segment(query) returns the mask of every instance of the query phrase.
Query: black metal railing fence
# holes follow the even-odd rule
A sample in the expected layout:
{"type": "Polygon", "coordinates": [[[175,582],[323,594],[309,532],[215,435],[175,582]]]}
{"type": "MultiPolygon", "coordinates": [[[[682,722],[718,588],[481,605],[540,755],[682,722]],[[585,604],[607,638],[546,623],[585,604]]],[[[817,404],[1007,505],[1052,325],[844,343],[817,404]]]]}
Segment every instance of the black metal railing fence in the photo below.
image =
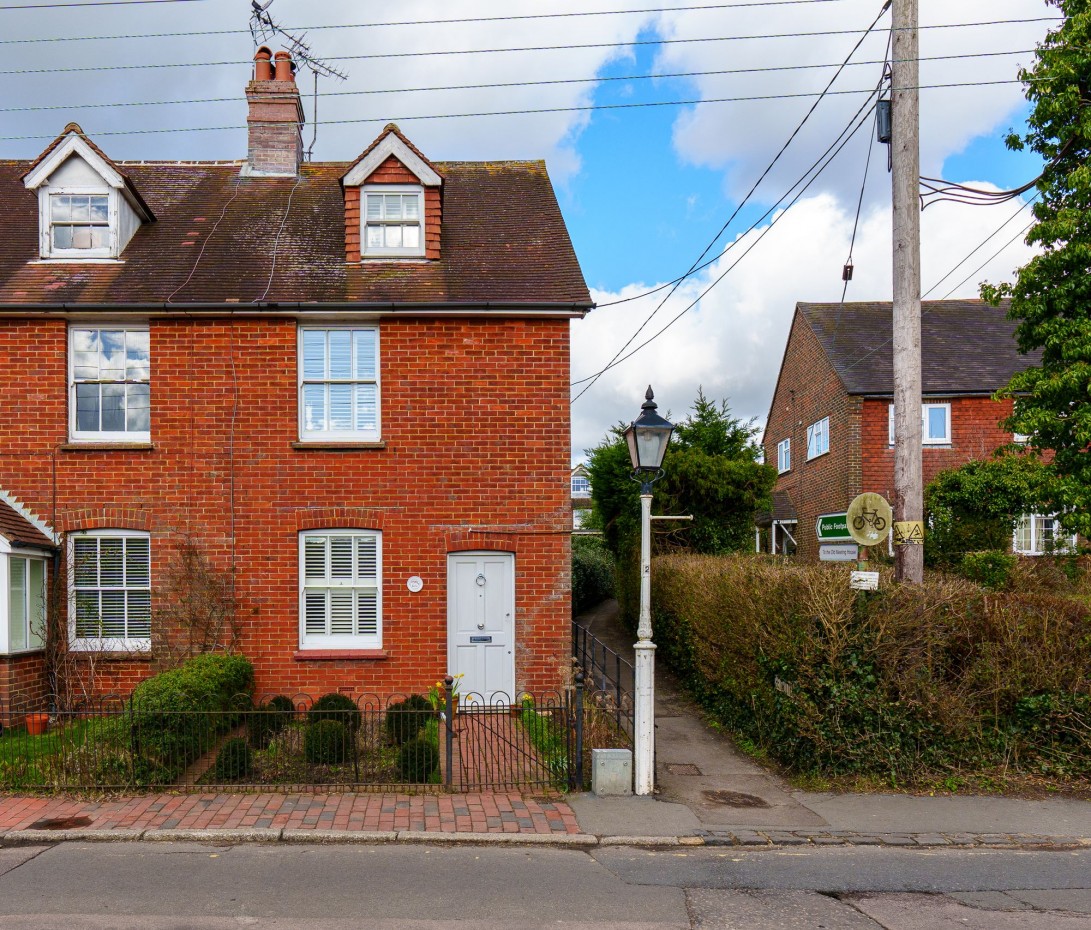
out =
{"type": "Polygon", "coordinates": [[[291,696],[235,697],[228,710],[202,711],[143,706],[136,699],[107,696],[59,710],[60,702],[0,703],[0,790],[32,792],[85,790],[129,791],[162,789],[363,790],[472,790],[530,788],[582,789],[593,738],[604,745],[625,745],[629,736],[616,724],[613,692],[585,689],[580,675],[575,685],[558,691],[510,700],[506,695],[463,695],[436,710],[422,695],[291,696]]]}

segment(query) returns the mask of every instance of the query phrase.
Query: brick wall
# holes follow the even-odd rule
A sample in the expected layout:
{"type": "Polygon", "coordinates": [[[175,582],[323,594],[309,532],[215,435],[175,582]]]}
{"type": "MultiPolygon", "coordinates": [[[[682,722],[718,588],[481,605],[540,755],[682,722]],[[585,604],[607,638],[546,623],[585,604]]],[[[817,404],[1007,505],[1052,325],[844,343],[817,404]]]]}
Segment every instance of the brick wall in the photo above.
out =
{"type": "MultiPolygon", "coordinates": [[[[956,467],[970,460],[987,458],[1000,446],[1011,441],[1011,433],[1000,430],[999,421],[1010,415],[1012,408],[1011,400],[995,401],[988,397],[941,398],[928,396],[926,402],[951,403],[951,444],[947,446],[924,446],[922,454],[923,479],[925,487],[940,471],[956,467]]],[[[893,471],[894,451],[889,442],[888,399],[868,399],[863,402],[863,490],[877,492],[893,503],[894,479],[893,471]]]]}
{"type": "Polygon", "coordinates": [[[47,693],[44,652],[39,651],[22,655],[0,658],[0,724],[6,726],[21,723],[23,712],[46,709],[47,693]]]}
{"type": "MultiPolygon", "coordinates": [[[[514,552],[516,580],[516,688],[534,690],[555,686],[568,649],[569,601],[568,320],[531,319],[399,319],[380,323],[383,449],[293,449],[297,439],[296,322],[285,319],[151,321],[153,450],[76,451],[67,445],[65,322],[0,320],[0,371],[6,402],[0,406],[0,485],[61,531],[98,527],[147,529],[152,535],[153,586],[178,535],[189,535],[225,570],[230,566],[233,531],[242,650],[256,662],[258,690],[317,693],[346,686],[362,691],[421,690],[446,671],[446,559],[451,550],[492,549],[514,552]],[[382,529],[384,658],[323,660],[298,656],[298,531],[319,526],[382,529]],[[541,409],[557,412],[554,431],[541,431],[541,409]],[[422,592],[411,594],[405,582],[413,574],[425,580],[422,592]]],[[[117,657],[96,663],[100,691],[126,692],[150,670],[147,662],[117,657]]]]}
{"type": "Polygon", "coordinates": [[[785,438],[791,438],[791,470],[778,476],[776,491],[787,492],[800,520],[792,531],[799,544],[799,556],[809,560],[817,559],[817,542],[814,527],[818,514],[842,511],[858,492],[861,466],[859,400],[848,396],[810,327],[798,311],[794,317],[763,440],[766,463],[777,465],[777,444],[785,438]],[[807,427],[825,417],[829,417],[829,452],[807,462],[807,427]]]}
{"type": "MultiPolygon", "coordinates": [[[[442,208],[441,190],[437,187],[425,187],[424,191],[425,231],[425,258],[431,260],[440,259],[442,208]]],[[[346,261],[358,263],[361,259],[361,197],[360,186],[345,187],[346,261]]],[[[366,180],[366,184],[420,185],[419,179],[391,154],[366,180]]]]}

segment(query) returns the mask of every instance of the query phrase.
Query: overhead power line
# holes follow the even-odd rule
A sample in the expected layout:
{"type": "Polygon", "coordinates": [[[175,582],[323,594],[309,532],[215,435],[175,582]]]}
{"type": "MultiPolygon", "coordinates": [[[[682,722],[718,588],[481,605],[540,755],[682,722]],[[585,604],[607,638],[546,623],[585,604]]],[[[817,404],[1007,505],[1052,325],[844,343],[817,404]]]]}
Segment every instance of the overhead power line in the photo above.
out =
{"type": "MultiPolygon", "coordinates": [[[[630,41],[499,48],[435,50],[404,52],[380,52],[357,55],[330,57],[330,61],[387,60],[392,59],[557,51],[569,51],[602,48],[621,48],[723,42],[811,38],[841,35],[856,35],[858,30],[823,30],[817,31],[667,39],[634,40],[630,41]]],[[[210,62],[186,62],[174,63],[156,62],[133,65],[100,65],[80,67],[0,70],[0,75],[48,74],[182,68],[188,69],[250,65],[252,61],[248,59],[210,62]]],[[[922,26],[921,29],[956,29],[1036,22],[1061,22],[1055,16],[1038,18],[999,20],[922,26]]]]}
{"type": "MultiPolygon", "coordinates": [[[[793,197],[753,239],[738,257],[692,301],[656,332],[626,354],[617,359],[593,376],[577,382],[573,382],[573,386],[588,381],[593,382],[608,370],[621,364],[631,358],[662,335],[691,310],[699,304],[751,251],[803,195],[832,162],[847,144],[866,123],[871,113],[869,108],[846,136],[842,140],[831,154],[828,148],[829,155],[793,197]]],[[[572,404],[586,392],[586,388],[572,400],[572,404]]]]}
{"type": "MultiPolygon", "coordinates": [[[[706,5],[618,10],[586,11],[424,20],[410,20],[368,23],[318,25],[285,27],[293,32],[419,26],[446,25],[620,15],[641,15],[662,13],[723,10],[727,9],[800,5],[819,3],[844,2],[846,0],[744,0],[744,2],[706,5]]],[[[103,36],[46,37],[0,40],[0,45],[13,44],[88,41],[105,41],[191,37],[204,37],[222,35],[245,35],[249,30],[237,29],[211,30],[109,35],[103,36]]],[[[27,7],[9,7],[13,9],[33,9],[45,7],[31,6],[27,7]]],[[[95,3],[57,5],[91,6],[95,3]]],[[[142,0],[142,2],[163,2],[163,0],[142,0]]]]}
{"type": "MultiPolygon", "coordinates": [[[[479,118],[520,115],[536,115],[552,113],[601,111],[664,107],[695,106],[716,103],[729,103],[797,99],[821,96],[816,92],[802,92],[789,94],[776,94],[666,101],[657,101],[503,110],[460,113],[440,113],[318,121],[318,126],[341,125],[378,124],[437,119],[479,118]]],[[[244,124],[200,127],[173,127],[125,130],[102,130],[87,133],[96,137],[162,134],[175,133],[233,131],[245,129],[244,124]]],[[[961,82],[927,85],[920,85],[919,89],[941,89],[1023,83],[1017,79],[1008,80],[961,82]]],[[[1,136],[0,141],[33,141],[52,140],[55,135],[1,136]]],[[[855,96],[874,93],[872,89],[829,91],[826,96],[855,96]]]]}
{"type": "Polygon", "coordinates": [[[67,2],[34,4],[4,5],[0,6],[0,12],[11,10],[47,10],[54,9],[111,6],[124,6],[144,4],[165,3],[202,2],[204,0],[85,0],[85,2],[67,2]]]}
{"type": "MultiPolygon", "coordinates": [[[[581,84],[606,84],[620,82],[690,78],[816,70],[838,67],[838,62],[815,64],[801,64],[685,72],[670,72],[615,76],[596,76],[580,78],[562,78],[533,81],[519,81],[395,88],[386,88],[321,92],[317,95],[322,98],[350,96],[389,95],[486,89],[503,89],[581,84]]],[[[126,107],[143,107],[229,103],[238,104],[238,95],[229,97],[169,100],[71,104],[13,107],[0,107],[0,112],[22,112],[69,111],[87,109],[112,109],[126,107]]],[[[966,53],[924,57],[920,61],[940,61],[1000,57],[1034,53],[1032,48],[1006,51],[966,53]]],[[[849,67],[884,64],[883,60],[872,59],[847,63],[849,67]]]]}
{"type": "Polygon", "coordinates": [[[589,382],[572,401],[578,400],[593,386],[601,375],[612,366],[664,306],[685,279],[694,273],[727,230],[802,130],[856,53],[886,13],[888,6],[884,4],[879,13],[859,37],[836,71],[769,163],[760,174],[720,228],[685,274],[674,282],[669,291],[629,338],[617,351],[606,366],[592,377],[584,380],[589,382]]]}
{"type": "MultiPolygon", "coordinates": [[[[1027,209],[1040,195],[1036,194],[1011,215],[1002,221],[1000,225],[922,294],[922,300],[934,291],[1008,225],[1027,209]]],[[[1033,222],[1018,232],[984,262],[945,294],[942,299],[947,299],[964,284],[997,257],[1019,237],[1033,227],[1033,222]]],[[[842,369],[849,370],[862,363],[879,351],[892,343],[893,340],[891,336],[860,355],[842,369]]],[[[922,317],[929,313],[930,307],[922,307],[922,317]]]]}

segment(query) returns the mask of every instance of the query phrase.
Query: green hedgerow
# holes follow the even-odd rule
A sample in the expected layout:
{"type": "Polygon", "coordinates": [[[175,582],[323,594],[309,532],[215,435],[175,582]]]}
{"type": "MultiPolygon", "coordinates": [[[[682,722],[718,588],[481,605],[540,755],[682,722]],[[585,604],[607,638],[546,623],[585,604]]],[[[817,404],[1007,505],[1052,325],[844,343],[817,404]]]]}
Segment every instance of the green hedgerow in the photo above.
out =
{"type": "Polygon", "coordinates": [[[963,555],[959,571],[966,578],[994,590],[1003,590],[1009,586],[1018,558],[1015,554],[995,550],[968,552],[963,555]]]}
{"type": "Polygon", "coordinates": [[[307,727],[304,738],[304,754],[307,762],[314,764],[341,764],[348,758],[351,735],[349,729],[345,724],[337,720],[327,718],[318,720],[307,727]]]}
{"type": "Polygon", "coordinates": [[[415,738],[433,713],[431,705],[427,698],[419,694],[411,694],[405,700],[392,704],[387,708],[384,726],[389,741],[395,745],[400,746],[415,738]]]}
{"type": "Polygon", "coordinates": [[[431,740],[423,738],[415,738],[407,741],[402,745],[398,755],[398,771],[403,781],[414,784],[420,784],[427,783],[439,765],[439,754],[438,745],[431,740]]]}
{"type": "Polygon", "coordinates": [[[350,731],[355,732],[359,729],[361,718],[361,713],[355,702],[346,695],[334,692],[323,695],[316,700],[308,714],[308,721],[313,724],[323,720],[332,720],[344,724],[350,731]]]}
{"type": "Polygon", "coordinates": [[[252,769],[252,756],[250,747],[246,740],[236,737],[226,741],[220,750],[216,758],[213,769],[213,776],[216,783],[226,783],[240,780],[248,776],[252,769]]]}

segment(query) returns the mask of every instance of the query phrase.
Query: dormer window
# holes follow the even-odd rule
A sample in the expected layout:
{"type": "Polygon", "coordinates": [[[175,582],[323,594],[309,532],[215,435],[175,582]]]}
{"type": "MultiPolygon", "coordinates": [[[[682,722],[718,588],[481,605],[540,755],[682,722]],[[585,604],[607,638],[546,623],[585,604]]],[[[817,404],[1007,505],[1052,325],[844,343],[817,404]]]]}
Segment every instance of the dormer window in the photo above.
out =
{"type": "Polygon", "coordinates": [[[363,241],[365,256],[424,256],[424,228],[423,188],[410,186],[377,185],[364,188],[365,209],[363,213],[364,219],[363,241]]]}
{"type": "Polygon", "coordinates": [[[73,253],[108,256],[112,254],[108,194],[50,194],[50,254],[73,253]]]}
{"type": "Polygon", "coordinates": [[[441,177],[430,163],[400,132],[394,124],[389,124],[382,133],[349,168],[342,177],[345,199],[345,244],[347,261],[406,259],[432,261],[440,259],[442,215],[441,177]]]}
{"type": "Polygon", "coordinates": [[[22,179],[26,189],[37,192],[39,208],[39,255],[46,260],[78,261],[118,259],[141,224],[154,221],[154,215],[130,181],[84,134],[76,124],[69,124],[63,133],[34,163],[22,179]]]}

